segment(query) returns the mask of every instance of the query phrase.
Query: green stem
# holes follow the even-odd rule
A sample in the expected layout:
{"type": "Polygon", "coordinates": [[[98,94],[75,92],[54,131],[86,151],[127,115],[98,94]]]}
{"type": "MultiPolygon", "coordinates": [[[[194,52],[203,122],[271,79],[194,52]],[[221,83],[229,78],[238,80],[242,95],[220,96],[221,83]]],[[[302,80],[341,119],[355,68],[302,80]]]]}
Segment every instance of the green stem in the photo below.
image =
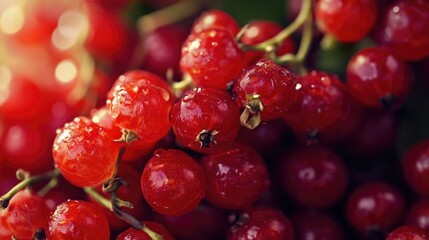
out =
{"type": "Polygon", "coordinates": [[[0,198],[0,210],[5,209],[8,205],[11,198],[18,192],[28,186],[40,181],[54,179],[52,178],[56,178],[60,175],[60,171],[57,169],[55,169],[48,172],[38,175],[33,176],[29,176],[29,177],[24,179],[19,183],[0,198]]]}
{"type": "Polygon", "coordinates": [[[112,192],[112,196],[110,200],[106,198],[92,188],[86,186],[84,189],[85,192],[101,205],[105,207],[111,211],[117,216],[135,228],[143,231],[149,235],[153,240],[163,240],[163,237],[145,226],[144,224],[139,221],[131,215],[121,209],[119,205],[123,205],[126,207],[127,204],[131,204],[122,200],[118,199],[116,192],[112,192]]]}
{"type": "Polygon", "coordinates": [[[187,18],[198,12],[202,7],[205,1],[197,0],[183,0],[164,8],[141,17],[137,21],[137,27],[140,34],[144,35],[151,32],[160,27],[174,23],[187,18]]]}
{"type": "Polygon", "coordinates": [[[246,45],[242,44],[241,46],[243,50],[264,50],[269,46],[277,46],[282,42],[288,37],[290,36],[300,28],[304,23],[307,19],[312,18],[311,14],[312,0],[303,0],[303,2],[298,16],[297,17],[290,25],[283,29],[283,30],[273,37],[267,40],[256,45],[246,45]]]}
{"type": "Polygon", "coordinates": [[[42,189],[38,191],[38,195],[41,197],[43,197],[51,190],[58,185],[58,179],[59,175],[57,176],[56,176],[52,178],[51,179],[42,189]]]}

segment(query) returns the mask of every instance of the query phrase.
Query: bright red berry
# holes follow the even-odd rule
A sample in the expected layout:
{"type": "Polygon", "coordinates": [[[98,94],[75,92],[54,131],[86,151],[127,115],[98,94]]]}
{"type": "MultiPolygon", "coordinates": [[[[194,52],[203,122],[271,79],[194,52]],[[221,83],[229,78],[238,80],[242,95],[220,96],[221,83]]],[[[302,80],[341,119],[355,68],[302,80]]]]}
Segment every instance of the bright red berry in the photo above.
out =
{"type": "MultiPolygon", "coordinates": [[[[152,240],[152,238],[147,234],[144,231],[130,227],[126,230],[119,234],[116,238],[116,240],[152,240]]],[[[166,228],[157,222],[145,221],[143,223],[146,227],[160,235],[161,235],[163,240],[172,240],[175,238],[165,229],[166,228]]]]}
{"type": "Polygon", "coordinates": [[[396,57],[392,52],[385,48],[381,47],[370,47],[362,50],[356,53],[351,59],[348,64],[347,71],[347,78],[346,85],[349,92],[355,99],[367,106],[372,107],[381,107],[390,108],[394,105],[399,105],[410,90],[411,80],[410,72],[406,63],[396,57]]]}
{"type": "Polygon", "coordinates": [[[113,87],[111,93],[113,97],[110,107],[114,123],[124,129],[134,132],[139,137],[140,141],[147,142],[156,142],[166,135],[170,128],[169,115],[173,99],[166,82],[155,74],[144,71],[135,70],[126,73],[120,76],[113,87]]]}
{"type": "Polygon", "coordinates": [[[56,209],[52,214],[49,221],[49,227],[47,233],[48,239],[55,239],[62,240],[71,239],[94,240],[108,240],[110,237],[110,231],[107,219],[102,211],[97,207],[89,202],[77,200],[69,200],[59,205],[58,205],[56,209]]]}
{"type": "Polygon", "coordinates": [[[261,197],[262,193],[268,189],[269,185],[269,180],[268,171],[263,160],[259,154],[247,146],[239,145],[231,149],[204,157],[199,161],[204,170],[207,180],[207,190],[205,199],[212,204],[217,207],[225,209],[241,209],[248,207],[261,197]]]}
{"type": "Polygon", "coordinates": [[[228,240],[242,240],[246,239],[261,240],[271,239],[272,240],[290,240],[294,239],[294,232],[290,221],[283,213],[276,209],[267,207],[254,207],[244,211],[233,224],[228,234],[228,240]]]}
{"type": "Polygon", "coordinates": [[[182,151],[172,149],[166,150],[162,149],[158,149],[146,165],[141,176],[141,189],[146,200],[151,207],[156,211],[162,214],[169,215],[182,215],[188,213],[198,205],[204,196],[206,189],[206,182],[204,172],[200,165],[188,155],[182,151]]]}
{"type": "Polygon", "coordinates": [[[396,1],[387,8],[385,14],[379,22],[376,33],[377,38],[380,43],[388,48],[398,56],[406,60],[414,61],[423,59],[429,55],[429,31],[427,31],[427,23],[429,20],[429,4],[427,1],[415,0],[402,0],[400,1],[396,1]]]}
{"type": "Polygon", "coordinates": [[[17,239],[32,239],[34,234],[37,230],[41,228],[46,229],[50,213],[50,212],[43,199],[35,193],[28,190],[21,190],[11,198],[8,206],[5,210],[1,210],[0,214],[5,224],[6,229],[10,231],[17,239]]]}
{"type": "Polygon", "coordinates": [[[373,232],[377,232],[386,233],[400,221],[405,209],[405,204],[403,196],[395,187],[383,182],[370,182],[359,186],[353,190],[347,201],[347,219],[354,228],[361,233],[366,234],[370,234],[373,232]]]}
{"type": "MultiPolygon", "coordinates": [[[[263,58],[254,65],[249,68],[235,81],[234,85],[233,92],[239,105],[246,109],[244,111],[250,114],[249,119],[253,116],[260,116],[261,121],[267,121],[278,118],[281,118],[298,99],[298,91],[296,88],[296,81],[295,77],[290,71],[275,64],[271,59],[263,58]]],[[[250,128],[254,128],[257,126],[249,125],[253,121],[242,123],[241,123],[250,128]]]]}
{"type": "Polygon", "coordinates": [[[57,131],[57,135],[53,145],[52,153],[56,165],[66,179],[71,183],[79,187],[90,186],[96,186],[103,183],[113,175],[119,149],[118,145],[114,141],[113,137],[103,128],[85,117],[77,117],[71,122],[65,124],[63,128],[57,131]]]}
{"type": "Polygon", "coordinates": [[[304,206],[310,208],[323,208],[330,207],[342,197],[346,190],[348,179],[347,170],[343,163],[341,158],[337,154],[326,148],[320,147],[302,147],[294,150],[283,158],[281,167],[279,169],[279,176],[286,191],[295,201],[304,206]]]}
{"type": "Polygon", "coordinates": [[[429,196],[429,140],[424,140],[410,147],[403,158],[403,169],[406,181],[413,190],[422,195],[429,196]]]}
{"type": "Polygon", "coordinates": [[[244,65],[244,60],[243,55],[232,35],[227,31],[218,29],[209,29],[197,33],[191,34],[185,42],[182,49],[182,56],[180,61],[180,65],[183,72],[189,74],[196,86],[207,87],[212,87],[225,90],[229,82],[237,78],[240,74],[244,65]]]}
{"type": "Polygon", "coordinates": [[[424,230],[417,227],[409,226],[404,226],[406,225],[396,228],[395,230],[388,234],[386,240],[425,240],[429,237],[424,230]]]}
{"type": "Polygon", "coordinates": [[[377,10],[377,1],[369,0],[320,0],[316,2],[315,10],[317,22],[320,29],[324,32],[332,35],[338,40],[342,42],[355,42],[365,37],[373,27],[376,20],[377,10]]]}
{"type": "Polygon", "coordinates": [[[212,88],[196,88],[185,93],[179,101],[175,103],[171,111],[171,121],[174,133],[179,144],[198,152],[207,153],[212,153],[231,145],[237,135],[240,126],[239,121],[239,110],[230,97],[227,92],[212,88]]]}
{"type": "Polygon", "coordinates": [[[236,20],[226,12],[219,10],[215,9],[203,13],[199,18],[194,21],[192,28],[192,33],[196,33],[201,32],[208,29],[220,29],[225,30],[234,36],[240,31],[240,27],[236,20]]]}

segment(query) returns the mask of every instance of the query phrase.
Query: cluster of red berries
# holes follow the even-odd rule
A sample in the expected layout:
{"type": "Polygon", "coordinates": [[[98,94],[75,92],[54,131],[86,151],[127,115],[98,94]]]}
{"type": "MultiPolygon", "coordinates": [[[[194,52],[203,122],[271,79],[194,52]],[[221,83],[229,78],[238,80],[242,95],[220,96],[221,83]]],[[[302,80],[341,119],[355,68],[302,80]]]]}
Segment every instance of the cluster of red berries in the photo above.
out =
{"type": "MultiPolygon", "coordinates": [[[[56,76],[44,89],[0,64],[0,79],[8,79],[8,95],[0,100],[0,185],[0,214],[0,239],[92,239],[96,240],[165,239],[291,240],[330,239],[334,240],[353,239],[420,240],[429,239],[429,171],[429,141],[423,136],[408,147],[402,157],[394,147],[400,122],[416,82],[422,80],[418,69],[429,57],[429,3],[424,0],[301,0],[301,7],[296,19],[284,29],[278,23],[260,19],[241,27],[233,17],[221,10],[208,10],[194,20],[186,39],[178,36],[182,32],[173,26],[161,27],[143,38],[145,57],[136,62],[145,69],[123,71],[112,83],[91,84],[90,90],[100,97],[88,115],[80,114],[78,110],[90,100],[68,101],[86,76],[76,77],[76,82],[56,76]],[[355,44],[365,38],[375,40],[372,44],[354,52],[348,62],[343,80],[337,73],[313,69],[310,57],[314,46],[334,44],[355,44]],[[42,133],[63,124],[47,141],[42,133]],[[29,128],[28,122],[47,111],[52,111],[29,128]],[[54,102],[43,96],[58,90],[54,102]],[[302,39],[297,48],[293,37],[302,39]],[[52,154],[46,152],[53,140],[52,154]],[[178,75],[184,80],[175,81],[178,75]]],[[[125,45],[131,38],[113,9],[125,6],[121,0],[89,1],[85,2],[91,29],[83,45],[100,64],[108,62],[113,66],[126,50],[125,45]]],[[[8,42],[11,46],[17,41],[35,45],[53,41],[57,28],[40,22],[40,32],[35,40],[28,26],[8,42]]],[[[69,69],[72,62],[57,61],[66,55],[72,59],[81,59],[81,55],[49,49],[57,59],[47,65],[69,69]]]]}

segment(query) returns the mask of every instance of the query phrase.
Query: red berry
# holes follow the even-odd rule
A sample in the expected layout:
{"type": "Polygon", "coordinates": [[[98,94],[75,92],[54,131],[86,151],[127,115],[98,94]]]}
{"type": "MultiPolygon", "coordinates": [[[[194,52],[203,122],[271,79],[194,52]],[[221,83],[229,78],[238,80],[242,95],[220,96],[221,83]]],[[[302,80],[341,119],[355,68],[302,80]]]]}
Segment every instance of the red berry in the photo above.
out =
{"type": "MultiPolygon", "coordinates": [[[[282,30],[282,26],[275,22],[267,20],[256,20],[251,22],[247,25],[240,42],[249,45],[255,45],[271,38],[278,34],[282,30]]],[[[282,42],[280,43],[276,51],[276,55],[280,56],[289,53],[295,53],[295,44],[291,38],[287,38],[282,42]]],[[[248,65],[252,64],[256,62],[265,55],[265,51],[256,51],[250,50],[244,52],[245,59],[248,65]]]]}
{"type": "MultiPolygon", "coordinates": [[[[152,240],[152,238],[147,234],[144,231],[130,227],[130,228],[121,233],[117,236],[116,240],[152,240]]],[[[146,227],[160,235],[161,235],[163,240],[172,240],[174,239],[172,235],[165,229],[166,228],[157,222],[145,221],[143,223],[146,227]]]]}
{"type": "Polygon", "coordinates": [[[254,207],[244,211],[239,217],[231,228],[228,234],[228,240],[243,240],[247,239],[258,240],[290,240],[294,239],[294,232],[291,224],[288,218],[283,213],[276,209],[267,207],[254,207]]]}
{"type": "Polygon", "coordinates": [[[35,231],[41,228],[46,229],[50,213],[50,212],[43,199],[35,193],[28,190],[21,190],[12,197],[7,208],[4,210],[0,211],[1,217],[5,223],[6,229],[10,231],[17,239],[32,239],[35,231]]]}
{"type": "Polygon", "coordinates": [[[222,210],[211,205],[202,203],[190,212],[180,216],[168,216],[155,213],[153,218],[161,223],[174,235],[177,240],[214,240],[225,239],[228,221],[228,212],[222,210]]]}
{"type": "Polygon", "coordinates": [[[223,152],[205,156],[200,161],[205,173],[207,180],[207,190],[205,199],[212,204],[217,207],[225,209],[241,209],[248,207],[261,197],[262,193],[268,189],[269,185],[269,178],[267,169],[263,160],[259,154],[250,148],[243,145],[238,146],[223,152]]]}
{"type": "Polygon", "coordinates": [[[381,231],[383,234],[387,232],[399,222],[405,209],[405,203],[402,195],[395,187],[383,182],[370,182],[359,186],[353,190],[347,201],[347,218],[350,224],[359,232],[365,234],[370,234],[374,231],[381,231]]]}
{"type": "Polygon", "coordinates": [[[386,239],[387,240],[426,240],[429,236],[429,235],[426,234],[424,230],[417,227],[409,226],[400,226],[390,233],[388,235],[386,239]]]}
{"type": "Polygon", "coordinates": [[[316,1],[315,12],[318,25],[321,30],[326,33],[331,34],[338,40],[342,42],[355,42],[365,37],[372,28],[375,22],[377,13],[377,1],[369,0],[321,0],[316,1]]]}
{"type": "Polygon", "coordinates": [[[429,233],[429,200],[427,199],[420,199],[415,201],[409,206],[407,216],[405,222],[408,225],[417,227],[422,229],[429,233]]]}
{"type": "Polygon", "coordinates": [[[146,200],[151,207],[156,211],[162,214],[176,216],[186,214],[196,207],[204,196],[206,189],[206,182],[204,172],[200,165],[183,151],[171,149],[170,150],[158,149],[146,165],[141,176],[141,189],[146,200]]]}
{"type": "Polygon", "coordinates": [[[194,21],[192,28],[192,33],[196,33],[201,32],[208,29],[219,29],[224,30],[228,32],[233,36],[234,36],[238,33],[240,29],[239,25],[234,18],[227,13],[223,11],[214,9],[203,13],[199,18],[194,21]]]}
{"type": "Polygon", "coordinates": [[[65,124],[63,128],[57,131],[57,135],[53,145],[53,157],[56,165],[66,179],[71,183],[79,187],[90,186],[96,186],[103,183],[113,175],[119,149],[117,144],[109,133],[105,129],[94,123],[85,117],[76,117],[73,122],[65,124]]]}
{"type": "Polygon", "coordinates": [[[186,92],[179,101],[175,103],[171,111],[171,122],[173,126],[173,130],[179,144],[198,152],[207,153],[212,153],[225,148],[232,144],[238,133],[239,127],[239,111],[237,107],[226,92],[212,88],[198,88],[186,92]]]}
{"type": "Polygon", "coordinates": [[[286,191],[294,200],[300,204],[310,208],[323,208],[330,207],[342,197],[346,189],[348,181],[348,177],[347,170],[343,163],[341,158],[335,153],[326,148],[318,147],[302,147],[294,150],[283,158],[279,176],[286,191]]]}
{"type": "Polygon", "coordinates": [[[266,121],[282,117],[297,100],[298,98],[298,91],[296,88],[296,81],[294,76],[290,71],[275,64],[272,60],[265,58],[259,60],[256,64],[252,66],[248,69],[235,81],[233,91],[236,95],[238,104],[245,108],[249,108],[252,113],[261,114],[262,121],[266,121]]]}
{"type": "Polygon", "coordinates": [[[182,46],[187,36],[187,32],[183,29],[176,25],[169,25],[158,28],[143,37],[142,61],[141,68],[157,74],[162,77],[166,77],[168,69],[172,69],[174,74],[179,76],[179,64],[182,46]]]}
{"type": "Polygon", "coordinates": [[[429,140],[424,140],[410,147],[403,158],[403,169],[406,181],[413,190],[422,195],[429,196],[429,140]]]}
{"type": "Polygon", "coordinates": [[[296,89],[300,89],[300,97],[297,102],[288,112],[284,117],[284,119],[289,126],[296,132],[306,133],[311,136],[328,127],[337,124],[347,116],[350,108],[349,100],[344,91],[344,86],[336,76],[323,72],[312,71],[300,79],[296,89]]]}
{"type": "Polygon", "coordinates": [[[244,60],[243,55],[232,35],[228,31],[216,29],[209,29],[197,33],[191,34],[185,42],[182,49],[182,56],[180,61],[180,65],[183,72],[189,74],[196,85],[196,86],[207,87],[212,87],[225,90],[229,82],[237,78],[240,74],[244,65],[244,60]]]}
{"type": "Polygon", "coordinates": [[[347,72],[347,77],[346,86],[351,95],[360,102],[369,107],[382,107],[389,108],[400,103],[408,93],[411,85],[411,77],[407,64],[396,57],[388,49],[381,47],[370,47],[362,50],[356,53],[348,63],[347,72]]]}
{"type": "Polygon", "coordinates": [[[427,1],[415,0],[401,0],[389,5],[385,14],[379,22],[376,33],[378,41],[383,45],[387,47],[398,56],[406,60],[414,61],[423,59],[429,55],[429,31],[427,31],[427,23],[429,20],[429,4],[427,1]]]}
{"type": "Polygon", "coordinates": [[[89,202],[74,200],[69,200],[57,206],[56,210],[52,214],[49,221],[49,227],[47,234],[48,239],[56,239],[61,240],[65,239],[100,240],[108,240],[110,237],[110,231],[107,219],[101,210],[97,207],[89,202]]]}
{"type": "Polygon", "coordinates": [[[312,239],[323,240],[345,240],[347,239],[344,231],[335,219],[329,215],[325,213],[321,212],[299,212],[299,213],[291,217],[292,224],[296,235],[296,240],[308,240],[312,239]]]}
{"type": "Polygon", "coordinates": [[[167,134],[171,126],[169,119],[169,115],[173,99],[169,91],[167,83],[155,74],[144,71],[133,70],[120,76],[113,87],[111,93],[113,96],[110,107],[114,123],[122,128],[133,132],[138,135],[141,141],[146,142],[155,142],[159,140],[167,134]]]}

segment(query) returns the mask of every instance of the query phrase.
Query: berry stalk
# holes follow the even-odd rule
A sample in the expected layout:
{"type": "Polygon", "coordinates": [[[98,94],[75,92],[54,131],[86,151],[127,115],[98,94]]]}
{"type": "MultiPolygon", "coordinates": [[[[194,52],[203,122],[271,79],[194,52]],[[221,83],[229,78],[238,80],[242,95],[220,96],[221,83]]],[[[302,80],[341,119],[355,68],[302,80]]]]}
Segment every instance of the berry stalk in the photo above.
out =
{"type": "Polygon", "coordinates": [[[57,178],[61,175],[59,170],[55,168],[55,169],[39,175],[31,176],[25,178],[19,183],[0,198],[0,210],[6,209],[8,205],[11,198],[17,193],[21,190],[37,182],[39,182],[45,180],[51,180],[57,178]]]}

